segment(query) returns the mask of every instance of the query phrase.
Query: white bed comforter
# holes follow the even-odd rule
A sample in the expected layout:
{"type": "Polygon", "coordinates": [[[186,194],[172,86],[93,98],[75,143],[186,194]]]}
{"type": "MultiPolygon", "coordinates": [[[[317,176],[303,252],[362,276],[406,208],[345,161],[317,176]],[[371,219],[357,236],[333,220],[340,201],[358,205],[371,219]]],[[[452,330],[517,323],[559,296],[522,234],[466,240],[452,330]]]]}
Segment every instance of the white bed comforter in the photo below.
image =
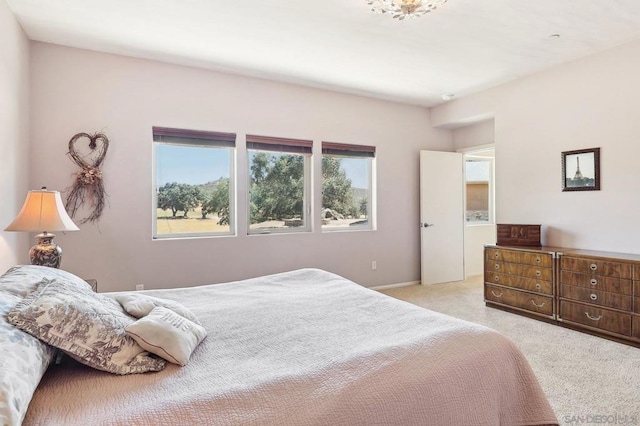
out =
{"type": "Polygon", "coordinates": [[[68,361],[61,366],[52,366],[36,391],[25,420],[24,425],[94,425],[105,424],[138,425],[522,425],[557,424],[556,419],[524,356],[508,339],[490,329],[419,308],[364,288],[336,275],[313,269],[297,271],[231,283],[172,290],[148,291],[151,295],[177,300],[192,309],[208,331],[208,338],[195,350],[187,367],[168,365],[163,372],[140,375],[115,376],[68,361]]]}

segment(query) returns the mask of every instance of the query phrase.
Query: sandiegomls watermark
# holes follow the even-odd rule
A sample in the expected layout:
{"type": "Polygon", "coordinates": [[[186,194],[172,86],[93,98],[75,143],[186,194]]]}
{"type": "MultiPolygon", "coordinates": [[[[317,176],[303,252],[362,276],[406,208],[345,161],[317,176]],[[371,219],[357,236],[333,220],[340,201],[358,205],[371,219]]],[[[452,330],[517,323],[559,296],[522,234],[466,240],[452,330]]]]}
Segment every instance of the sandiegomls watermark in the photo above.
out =
{"type": "Polygon", "coordinates": [[[615,414],[590,414],[568,415],[564,416],[562,419],[564,423],[575,425],[584,424],[622,425],[640,425],[640,417],[636,414],[621,414],[617,413],[615,414]]]}

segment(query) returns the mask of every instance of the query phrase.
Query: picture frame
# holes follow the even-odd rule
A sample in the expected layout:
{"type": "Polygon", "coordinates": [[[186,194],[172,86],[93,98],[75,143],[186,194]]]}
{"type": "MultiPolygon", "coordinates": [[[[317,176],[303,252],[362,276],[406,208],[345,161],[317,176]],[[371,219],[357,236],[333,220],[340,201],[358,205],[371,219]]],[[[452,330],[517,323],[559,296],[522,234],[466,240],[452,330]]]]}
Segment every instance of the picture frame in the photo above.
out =
{"type": "Polygon", "coordinates": [[[562,191],[587,191],[600,190],[600,148],[585,149],[562,152],[562,191]]]}

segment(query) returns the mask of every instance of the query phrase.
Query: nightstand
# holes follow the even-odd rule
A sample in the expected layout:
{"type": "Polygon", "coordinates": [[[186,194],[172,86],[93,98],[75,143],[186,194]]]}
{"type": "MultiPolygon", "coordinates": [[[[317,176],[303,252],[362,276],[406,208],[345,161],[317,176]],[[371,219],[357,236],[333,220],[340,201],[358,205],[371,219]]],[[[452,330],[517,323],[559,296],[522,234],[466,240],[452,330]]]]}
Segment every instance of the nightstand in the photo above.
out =
{"type": "Polygon", "coordinates": [[[85,279],[85,280],[91,287],[94,292],[97,292],[97,288],[98,284],[96,279],[85,279]]]}

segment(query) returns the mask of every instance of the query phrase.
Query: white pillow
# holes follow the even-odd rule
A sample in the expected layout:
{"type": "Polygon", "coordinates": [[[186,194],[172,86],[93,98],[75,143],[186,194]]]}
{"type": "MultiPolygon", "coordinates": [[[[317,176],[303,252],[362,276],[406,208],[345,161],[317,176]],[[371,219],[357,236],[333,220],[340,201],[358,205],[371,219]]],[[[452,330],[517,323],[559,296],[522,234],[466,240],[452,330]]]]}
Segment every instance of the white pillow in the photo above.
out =
{"type": "Polygon", "coordinates": [[[136,318],[141,318],[146,316],[156,307],[160,306],[171,310],[175,312],[179,315],[201,326],[201,324],[195,315],[187,308],[178,302],[171,300],[159,298],[143,294],[133,293],[123,293],[112,297],[119,302],[128,314],[136,318]]]}
{"type": "Polygon", "coordinates": [[[206,330],[201,326],[169,309],[160,306],[154,308],[149,314],[126,327],[127,334],[135,340],[142,348],[163,358],[168,361],[182,366],[186,365],[193,351],[202,341],[206,336],[206,330]]]}

